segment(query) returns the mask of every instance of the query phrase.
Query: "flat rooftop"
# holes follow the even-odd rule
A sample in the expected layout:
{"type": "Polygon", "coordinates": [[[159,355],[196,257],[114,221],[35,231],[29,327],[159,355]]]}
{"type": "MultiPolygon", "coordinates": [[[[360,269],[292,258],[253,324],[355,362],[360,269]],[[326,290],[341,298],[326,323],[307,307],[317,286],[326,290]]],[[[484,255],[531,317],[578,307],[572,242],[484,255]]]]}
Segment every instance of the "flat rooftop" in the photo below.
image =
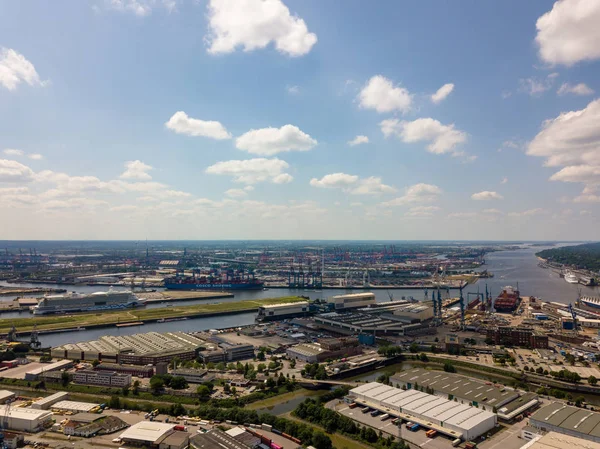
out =
{"type": "Polygon", "coordinates": [[[540,438],[541,439],[533,440],[521,448],[524,449],[564,449],[568,447],[579,449],[600,449],[600,443],[598,443],[576,437],[555,432],[550,432],[540,438]]]}
{"type": "Polygon", "coordinates": [[[232,449],[247,449],[249,447],[239,442],[231,436],[221,430],[213,429],[206,433],[197,435],[191,438],[190,442],[192,447],[198,449],[213,449],[217,448],[232,449]]]}
{"type": "MultiPolygon", "coordinates": [[[[46,410],[42,410],[20,407],[11,407],[8,413],[8,417],[15,419],[20,419],[28,421],[38,419],[44,419],[53,416],[51,412],[46,410]]],[[[7,405],[0,405],[0,414],[4,417],[6,414],[7,405]]]]}
{"type": "Polygon", "coordinates": [[[486,382],[469,378],[458,374],[423,369],[421,368],[415,368],[410,370],[394,374],[390,379],[390,383],[410,383],[413,387],[416,383],[420,386],[433,388],[437,392],[450,395],[488,406],[495,407],[508,401],[513,401],[519,397],[519,392],[509,389],[502,385],[496,386],[490,382],[486,382]]]}
{"type": "Polygon", "coordinates": [[[152,444],[157,444],[173,431],[174,425],[165,423],[145,421],[142,421],[131,426],[119,435],[121,439],[142,442],[146,442],[152,444]]]}

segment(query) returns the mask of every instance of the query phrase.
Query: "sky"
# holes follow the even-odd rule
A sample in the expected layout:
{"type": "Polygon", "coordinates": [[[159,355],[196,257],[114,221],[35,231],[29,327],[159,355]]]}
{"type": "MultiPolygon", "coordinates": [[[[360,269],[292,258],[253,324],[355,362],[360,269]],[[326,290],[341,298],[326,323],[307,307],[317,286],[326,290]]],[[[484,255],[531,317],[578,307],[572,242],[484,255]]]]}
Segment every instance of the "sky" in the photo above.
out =
{"type": "Polygon", "coordinates": [[[418,2],[338,0],[57,0],[50,2],[0,1],[0,239],[279,239],[596,240],[600,212],[600,26],[599,0],[507,0],[502,2],[423,0],[418,2]]]}

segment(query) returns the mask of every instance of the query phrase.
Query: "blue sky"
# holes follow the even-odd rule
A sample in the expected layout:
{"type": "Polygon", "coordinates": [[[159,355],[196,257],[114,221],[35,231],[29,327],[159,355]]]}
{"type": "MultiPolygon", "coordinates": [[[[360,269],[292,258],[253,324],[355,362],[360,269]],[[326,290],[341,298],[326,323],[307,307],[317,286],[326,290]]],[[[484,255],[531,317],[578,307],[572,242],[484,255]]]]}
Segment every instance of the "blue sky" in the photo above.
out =
{"type": "Polygon", "coordinates": [[[525,239],[595,239],[600,200],[600,106],[598,100],[600,65],[600,4],[594,0],[477,2],[379,2],[376,8],[364,1],[260,0],[95,0],[56,2],[4,2],[0,4],[0,205],[10,219],[0,221],[0,236],[5,239],[160,238],[525,239]],[[445,86],[434,102],[432,95],[445,86]]]}

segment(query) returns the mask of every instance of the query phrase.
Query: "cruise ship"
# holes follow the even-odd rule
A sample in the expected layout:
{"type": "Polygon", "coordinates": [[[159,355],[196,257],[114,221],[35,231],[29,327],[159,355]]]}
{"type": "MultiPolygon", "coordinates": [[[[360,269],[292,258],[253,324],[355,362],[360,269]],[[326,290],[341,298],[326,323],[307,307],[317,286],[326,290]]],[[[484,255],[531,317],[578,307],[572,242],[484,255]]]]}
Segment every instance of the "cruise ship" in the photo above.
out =
{"type": "Polygon", "coordinates": [[[579,283],[579,279],[572,273],[569,272],[565,274],[564,278],[566,282],[573,284],[577,284],[579,283]]]}
{"type": "Polygon", "coordinates": [[[65,294],[44,296],[32,310],[34,315],[62,314],[69,313],[118,310],[143,306],[146,302],[138,298],[132,293],[128,291],[110,291],[96,292],[89,294],[84,294],[73,292],[65,294]]]}

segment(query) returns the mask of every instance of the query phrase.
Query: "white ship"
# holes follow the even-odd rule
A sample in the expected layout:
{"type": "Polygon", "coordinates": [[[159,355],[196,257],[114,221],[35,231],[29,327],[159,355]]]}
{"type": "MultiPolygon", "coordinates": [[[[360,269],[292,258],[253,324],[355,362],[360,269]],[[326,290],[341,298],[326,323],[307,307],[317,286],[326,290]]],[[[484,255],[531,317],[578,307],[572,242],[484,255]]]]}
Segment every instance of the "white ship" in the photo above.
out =
{"type": "Polygon", "coordinates": [[[566,273],[564,278],[566,282],[573,284],[577,284],[579,283],[579,279],[574,274],[569,272],[570,273],[566,273]]]}
{"type": "Polygon", "coordinates": [[[42,298],[37,306],[33,307],[33,315],[60,314],[82,312],[105,311],[118,310],[138,307],[144,305],[145,301],[138,298],[132,293],[128,291],[114,291],[110,290],[105,292],[96,292],[89,294],[82,294],[74,292],[60,295],[47,295],[42,298]]]}
{"type": "Polygon", "coordinates": [[[600,312],[600,298],[596,297],[591,297],[583,296],[579,298],[578,302],[579,307],[586,308],[590,309],[597,312],[600,312]]]}

